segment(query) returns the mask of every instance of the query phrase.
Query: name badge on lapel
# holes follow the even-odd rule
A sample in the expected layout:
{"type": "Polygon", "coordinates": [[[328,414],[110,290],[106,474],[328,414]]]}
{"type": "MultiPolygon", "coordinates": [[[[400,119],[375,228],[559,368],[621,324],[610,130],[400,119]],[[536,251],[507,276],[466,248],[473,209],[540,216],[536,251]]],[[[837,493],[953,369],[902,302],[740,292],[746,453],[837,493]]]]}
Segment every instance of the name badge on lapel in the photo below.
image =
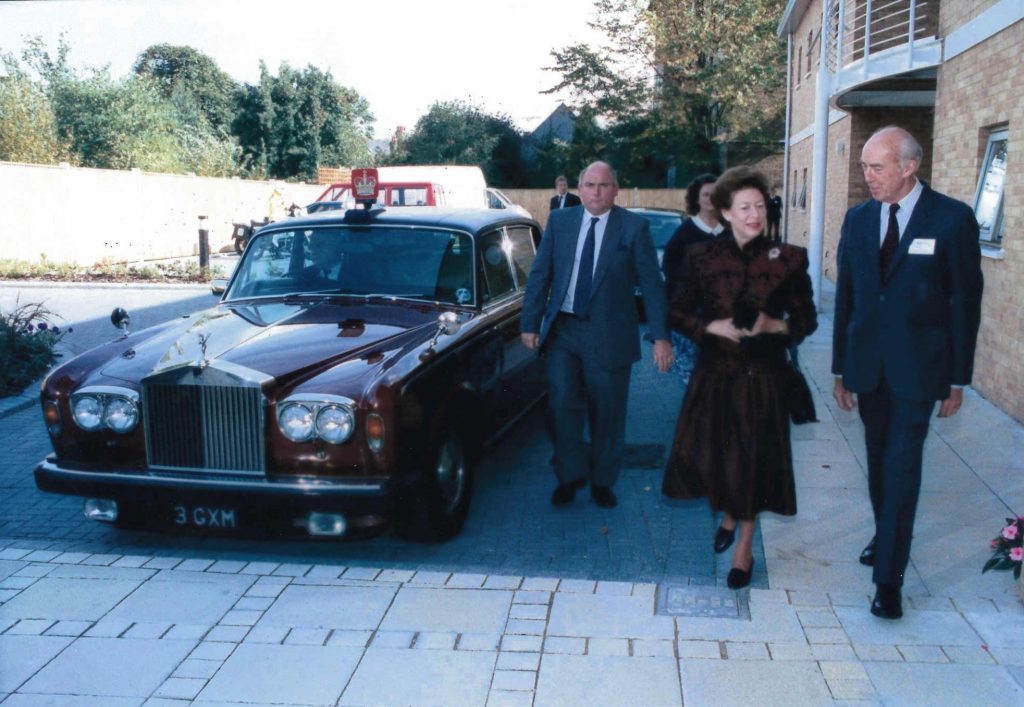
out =
{"type": "Polygon", "coordinates": [[[911,255],[933,255],[935,251],[935,239],[925,239],[917,238],[911,242],[908,253],[911,255]]]}

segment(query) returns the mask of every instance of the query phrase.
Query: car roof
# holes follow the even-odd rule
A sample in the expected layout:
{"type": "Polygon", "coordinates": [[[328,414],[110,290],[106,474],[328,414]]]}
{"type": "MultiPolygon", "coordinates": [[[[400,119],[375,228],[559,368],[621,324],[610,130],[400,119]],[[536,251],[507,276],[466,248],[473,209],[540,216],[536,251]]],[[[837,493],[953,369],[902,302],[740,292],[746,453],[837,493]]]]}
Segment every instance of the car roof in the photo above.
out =
{"type": "Polygon", "coordinates": [[[267,225],[263,229],[296,228],[336,225],[391,225],[439,227],[462,230],[473,233],[503,225],[518,223],[540,228],[536,221],[506,210],[423,206],[375,208],[364,222],[361,208],[348,211],[329,210],[297,217],[284,218],[267,225]]]}
{"type": "Polygon", "coordinates": [[[630,211],[640,214],[646,214],[644,213],[654,214],[671,215],[678,216],[681,218],[685,218],[685,213],[681,210],[669,208],[655,207],[625,207],[630,211]]]}

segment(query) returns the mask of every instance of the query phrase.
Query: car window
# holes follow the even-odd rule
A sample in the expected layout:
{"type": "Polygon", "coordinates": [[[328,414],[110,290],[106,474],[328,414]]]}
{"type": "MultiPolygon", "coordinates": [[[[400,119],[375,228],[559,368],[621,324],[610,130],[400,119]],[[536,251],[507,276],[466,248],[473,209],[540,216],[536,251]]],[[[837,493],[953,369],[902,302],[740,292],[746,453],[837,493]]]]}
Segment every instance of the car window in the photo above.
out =
{"type": "Polygon", "coordinates": [[[520,289],[525,288],[529,272],[532,266],[535,254],[535,249],[532,228],[525,226],[515,226],[507,229],[508,238],[511,243],[511,259],[517,284],[520,289]]]}
{"type": "Polygon", "coordinates": [[[438,229],[391,227],[363,227],[326,226],[317,228],[259,234],[243,257],[228,294],[227,299],[313,292],[348,294],[378,294],[446,302],[454,304],[471,304],[475,301],[473,277],[472,240],[467,234],[438,229]]]}
{"type": "Polygon", "coordinates": [[[652,239],[656,248],[664,249],[672,236],[682,223],[682,217],[675,214],[658,214],[649,213],[643,214],[649,221],[652,239]]]}
{"type": "Polygon", "coordinates": [[[515,291],[516,287],[509,261],[508,255],[514,245],[505,235],[503,230],[498,230],[487,234],[478,239],[478,249],[480,253],[480,266],[482,275],[481,298],[483,303],[495,300],[515,291]]]}

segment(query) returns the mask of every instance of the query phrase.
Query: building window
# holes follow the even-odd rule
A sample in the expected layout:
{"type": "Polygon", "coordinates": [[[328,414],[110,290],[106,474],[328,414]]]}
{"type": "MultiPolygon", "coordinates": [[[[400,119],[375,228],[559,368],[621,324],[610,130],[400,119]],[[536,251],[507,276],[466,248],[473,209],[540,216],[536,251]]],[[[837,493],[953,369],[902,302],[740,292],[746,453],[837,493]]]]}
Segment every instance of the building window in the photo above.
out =
{"type": "Polygon", "coordinates": [[[984,242],[997,243],[1001,241],[1003,229],[1003,202],[1008,142],[1008,131],[1005,127],[990,132],[975,199],[975,213],[980,229],[980,239],[984,242]]]}
{"type": "Polygon", "coordinates": [[[814,42],[813,31],[809,31],[808,35],[807,58],[807,74],[809,77],[812,71],[813,57],[813,46],[814,42]]]}
{"type": "Polygon", "coordinates": [[[807,168],[802,169],[802,185],[799,198],[799,206],[801,210],[806,210],[807,198],[806,200],[807,190],[807,168]]]}
{"type": "Polygon", "coordinates": [[[803,50],[802,46],[798,48],[798,60],[795,68],[796,80],[795,82],[797,87],[799,87],[801,82],[801,78],[803,61],[803,50]]]}
{"type": "Polygon", "coordinates": [[[793,177],[791,191],[791,206],[795,208],[797,205],[797,201],[798,197],[797,193],[798,175],[798,171],[794,168],[793,177]]]}

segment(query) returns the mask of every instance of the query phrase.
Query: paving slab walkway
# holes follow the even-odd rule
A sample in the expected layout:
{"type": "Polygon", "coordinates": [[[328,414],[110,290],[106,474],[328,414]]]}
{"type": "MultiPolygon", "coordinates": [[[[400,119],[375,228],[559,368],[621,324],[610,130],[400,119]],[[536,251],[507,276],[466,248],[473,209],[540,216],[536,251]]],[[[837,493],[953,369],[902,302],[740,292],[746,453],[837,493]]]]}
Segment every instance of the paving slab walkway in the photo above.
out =
{"type": "MultiPolygon", "coordinates": [[[[979,573],[1004,517],[1024,513],[1024,428],[969,390],[963,411],[951,420],[936,420],[926,448],[924,483],[902,621],[888,622],[869,615],[870,571],[855,560],[871,532],[859,422],[830,403],[829,321],[826,315],[821,331],[801,349],[823,423],[794,428],[800,513],[794,518],[763,517],[763,585],[741,592],[750,616],[723,618],[658,614],[658,591],[674,578],[663,570],[658,582],[620,576],[614,557],[648,551],[622,528],[659,505],[656,494],[643,490],[657,470],[636,470],[636,500],[599,519],[582,503],[573,522],[599,524],[622,542],[604,571],[599,563],[567,572],[512,572],[519,560],[481,562],[471,553],[439,562],[423,549],[414,562],[352,551],[324,554],[312,543],[227,545],[143,534],[117,543],[84,524],[69,525],[61,538],[34,531],[27,518],[0,542],[0,701],[5,705],[606,705],[985,705],[1024,703],[1024,605],[1008,573],[979,573]]],[[[27,504],[40,522],[66,515],[65,500],[36,494],[13,479],[32,463],[4,457],[0,505],[27,504]]],[[[527,470],[513,448],[495,466],[538,478],[514,512],[547,518],[544,453],[538,444],[527,470]]],[[[703,539],[682,538],[672,549],[681,568],[710,540],[710,514],[666,506],[665,513],[704,514],[703,539]]],[[[630,425],[631,441],[649,442],[636,427],[676,413],[668,402],[630,425]]],[[[28,459],[38,443],[4,437],[5,455],[28,459]]],[[[28,430],[24,412],[3,419],[0,431],[28,430]]]]}

